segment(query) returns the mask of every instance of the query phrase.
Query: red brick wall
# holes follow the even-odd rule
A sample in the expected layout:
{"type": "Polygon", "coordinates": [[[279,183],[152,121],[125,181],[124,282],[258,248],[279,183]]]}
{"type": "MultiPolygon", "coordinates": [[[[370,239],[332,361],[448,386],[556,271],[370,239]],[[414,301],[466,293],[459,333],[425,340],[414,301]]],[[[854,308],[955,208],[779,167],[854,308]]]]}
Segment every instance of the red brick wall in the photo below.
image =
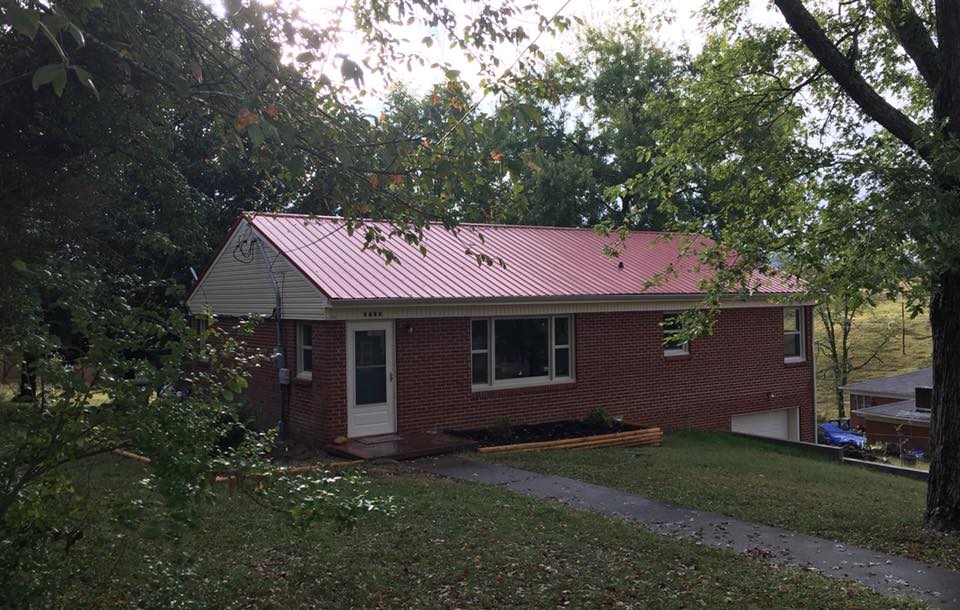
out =
{"type": "MultiPolygon", "coordinates": [[[[577,314],[574,321],[576,382],[555,385],[472,392],[470,374],[470,326],[468,317],[396,320],[396,390],[398,431],[482,428],[505,416],[515,423],[581,418],[596,407],[603,407],[612,415],[667,428],[700,428],[729,430],[731,415],[785,407],[800,406],[802,440],[813,441],[813,410],[811,308],[805,308],[807,361],[799,364],[783,363],[782,309],[772,307],[725,309],[721,314],[712,336],[693,339],[688,356],[664,358],[659,312],[635,312],[577,314]]],[[[315,443],[346,434],[345,326],[343,322],[314,322],[314,375],[311,383],[295,382],[291,389],[290,433],[294,439],[315,443]]],[[[272,413],[276,411],[275,371],[268,364],[266,370],[253,371],[249,396],[252,403],[272,413]]],[[[266,323],[256,332],[258,342],[273,347],[273,326],[266,323]]],[[[294,363],[293,322],[287,322],[290,364],[294,363]]]]}
{"type": "MultiPolygon", "coordinates": [[[[866,421],[861,417],[854,414],[854,399],[852,394],[849,398],[850,404],[850,423],[852,428],[860,427],[864,427],[866,421]]],[[[899,398],[880,397],[874,396],[868,396],[869,400],[868,407],[877,406],[901,401],[905,399],[899,398]]]]}
{"type": "MultiPolygon", "coordinates": [[[[868,421],[863,424],[869,444],[878,443],[899,443],[899,437],[897,433],[897,424],[886,422],[868,421]]],[[[903,425],[899,433],[907,439],[906,446],[907,450],[920,449],[929,452],[929,428],[922,426],[903,425]]]]}
{"type": "Polygon", "coordinates": [[[581,418],[597,407],[604,407],[611,415],[667,428],[700,428],[730,430],[730,415],[791,406],[800,406],[802,440],[813,441],[813,390],[809,331],[812,321],[807,307],[807,363],[787,364],[783,362],[783,314],[779,308],[724,309],[712,336],[698,338],[691,342],[689,356],[664,358],[662,344],[661,313],[633,312],[584,314],[575,315],[575,382],[557,385],[471,392],[469,319],[463,318],[404,320],[397,325],[413,324],[414,333],[397,332],[397,401],[399,430],[472,428],[488,426],[503,416],[517,423],[581,418]]]}
{"type": "MultiPolygon", "coordinates": [[[[308,444],[318,444],[337,435],[346,425],[346,396],[344,367],[345,357],[345,343],[344,324],[335,322],[312,322],[313,346],[313,374],[310,380],[296,378],[296,321],[289,320],[282,322],[282,331],[286,347],[286,361],[293,377],[288,389],[288,434],[291,439],[308,444]]],[[[264,361],[250,369],[248,389],[245,396],[256,412],[258,425],[264,428],[277,426],[279,421],[280,399],[280,388],[277,371],[269,361],[264,361]]],[[[251,348],[258,348],[268,355],[273,352],[277,344],[276,325],[271,321],[265,321],[258,325],[253,335],[244,339],[251,348]]],[[[234,320],[225,318],[217,321],[221,326],[228,327],[236,324],[234,320]]]]}

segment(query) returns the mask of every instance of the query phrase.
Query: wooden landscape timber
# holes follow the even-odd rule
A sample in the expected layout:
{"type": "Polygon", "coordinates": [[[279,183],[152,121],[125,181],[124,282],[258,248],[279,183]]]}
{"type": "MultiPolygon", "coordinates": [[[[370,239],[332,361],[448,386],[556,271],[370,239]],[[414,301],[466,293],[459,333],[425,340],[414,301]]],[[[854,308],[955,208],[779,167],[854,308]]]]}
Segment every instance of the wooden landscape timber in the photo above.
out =
{"type": "Polygon", "coordinates": [[[663,434],[662,429],[655,427],[646,427],[641,429],[622,432],[548,441],[482,447],[477,450],[481,453],[496,453],[519,452],[558,449],[576,449],[609,447],[656,446],[661,446],[663,434]]]}

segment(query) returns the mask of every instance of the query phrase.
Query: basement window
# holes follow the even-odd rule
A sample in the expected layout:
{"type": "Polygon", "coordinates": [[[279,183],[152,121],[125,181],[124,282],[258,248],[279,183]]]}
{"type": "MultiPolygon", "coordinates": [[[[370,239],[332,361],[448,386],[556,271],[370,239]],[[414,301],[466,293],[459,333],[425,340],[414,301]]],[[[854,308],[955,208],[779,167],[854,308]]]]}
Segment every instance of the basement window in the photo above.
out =
{"type": "Polygon", "coordinates": [[[297,324],[297,376],[301,378],[308,379],[312,378],[312,324],[301,322],[297,324]]]}
{"type": "Polygon", "coordinates": [[[546,384],[571,380],[573,376],[573,337],[572,316],[543,316],[477,319],[471,321],[471,355],[472,383],[475,390],[516,386],[546,384]]]}
{"type": "Polygon", "coordinates": [[[784,358],[785,362],[801,362],[805,360],[803,334],[804,336],[802,308],[798,307],[784,308],[784,358]]]}

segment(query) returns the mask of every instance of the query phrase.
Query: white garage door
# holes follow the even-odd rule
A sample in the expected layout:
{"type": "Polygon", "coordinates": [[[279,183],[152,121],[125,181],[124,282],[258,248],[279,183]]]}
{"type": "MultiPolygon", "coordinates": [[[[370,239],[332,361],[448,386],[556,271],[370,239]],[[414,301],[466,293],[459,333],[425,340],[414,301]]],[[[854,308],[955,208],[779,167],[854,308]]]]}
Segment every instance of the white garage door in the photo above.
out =
{"type": "Polygon", "coordinates": [[[797,408],[784,409],[733,416],[731,420],[731,431],[766,437],[790,440],[799,440],[799,431],[798,412],[797,408]]]}

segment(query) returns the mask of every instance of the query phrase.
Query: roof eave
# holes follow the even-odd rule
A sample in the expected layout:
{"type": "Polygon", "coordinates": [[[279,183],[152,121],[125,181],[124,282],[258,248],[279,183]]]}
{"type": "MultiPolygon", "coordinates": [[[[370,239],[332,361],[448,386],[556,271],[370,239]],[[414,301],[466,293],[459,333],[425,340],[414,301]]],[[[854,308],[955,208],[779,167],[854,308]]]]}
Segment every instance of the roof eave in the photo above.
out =
{"type": "MultiPolygon", "coordinates": [[[[596,302],[658,302],[687,301],[693,303],[702,301],[707,295],[702,293],[672,293],[668,294],[578,295],[518,297],[514,296],[500,297],[419,298],[330,298],[331,307],[368,306],[423,306],[448,305],[505,304],[571,303],[596,302]]],[[[722,298],[726,301],[755,302],[768,302],[772,300],[797,295],[797,293],[763,293],[745,297],[733,294],[722,298]]],[[[812,302],[800,301],[795,305],[812,305],[812,302]]]]}
{"type": "Polygon", "coordinates": [[[888,415],[865,413],[861,410],[856,410],[851,413],[857,415],[867,421],[918,426],[921,427],[929,427],[930,423],[929,419],[925,420],[899,417],[888,415]]]}

